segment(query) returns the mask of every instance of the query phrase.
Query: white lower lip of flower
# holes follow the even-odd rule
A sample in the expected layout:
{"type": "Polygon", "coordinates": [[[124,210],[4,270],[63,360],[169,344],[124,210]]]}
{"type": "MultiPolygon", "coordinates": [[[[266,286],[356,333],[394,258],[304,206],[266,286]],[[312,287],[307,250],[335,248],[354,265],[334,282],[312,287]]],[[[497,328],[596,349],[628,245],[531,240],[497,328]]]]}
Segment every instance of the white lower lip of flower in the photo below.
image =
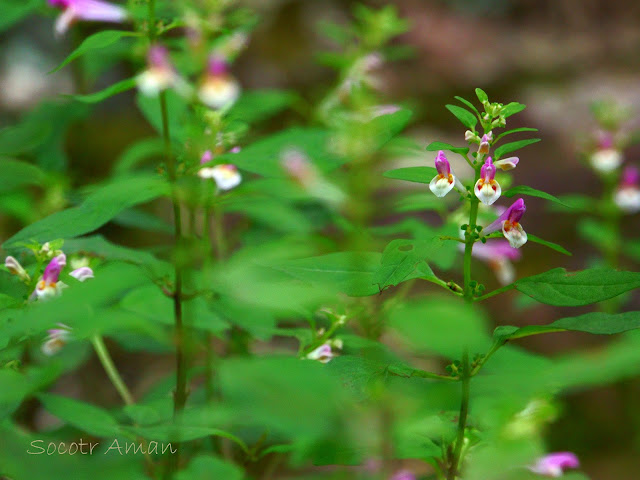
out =
{"type": "Polygon", "coordinates": [[[223,165],[219,165],[212,168],[211,177],[216,181],[217,187],[221,190],[229,190],[237,186],[241,183],[242,179],[241,175],[236,169],[232,169],[223,165]]]}
{"type": "Polygon", "coordinates": [[[527,241],[527,235],[520,224],[511,224],[508,228],[505,221],[503,225],[503,234],[513,248],[519,248],[524,245],[527,241]]]}
{"type": "Polygon", "coordinates": [[[622,188],[617,191],[614,197],[614,200],[617,206],[622,210],[627,213],[635,213],[640,211],[640,189],[629,187],[627,188],[622,188]]]}
{"type": "Polygon", "coordinates": [[[78,280],[78,281],[83,282],[88,279],[94,278],[94,276],[93,272],[91,268],[84,266],[86,267],[81,267],[70,272],[70,275],[78,280]]]}
{"type": "Polygon", "coordinates": [[[214,109],[220,109],[234,103],[240,95],[240,88],[237,82],[232,77],[215,77],[205,80],[198,90],[198,98],[207,106],[214,109]]]}
{"type": "Polygon", "coordinates": [[[455,184],[455,180],[453,175],[449,175],[449,179],[441,175],[436,175],[431,181],[429,185],[430,190],[438,197],[443,197],[453,189],[455,184]]]}
{"type": "Polygon", "coordinates": [[[39,301],[44,301],[58,296],[66,286],[63,282],[59,282],[47,284],[43,281],[39,281],[35,290],[35,293],[39,301]]]}
{"type": "Polygon", "coordinates": [[[616,169],[621,165],[623,158],[620,151],[613,149],[602,149],[592,154],[591,159],[592,166],[597,170],[601,172],[609,172],[616,169]]]}
{"type": "Polygon", "coordinates": [[[481,179],[475,184],[474,191],[477,197],[483,204],[488,205],[492,205],[500,197],[501,193],[501,188],[497,181],[494,180],[489,182],[485,182],[481,179]]]}
{"type": "Polygon", "coordinates": [[[66,343],[66,339],[62,336],[56,336],[49,339],[42,344],[41,350],[45,355],[50,356],[54,355],[60,351],[64,347],[66,343]]]}
{"type": "Polygon", "coordinates": [[[175,82],[176,77],[174,72],[166,69],[153,68],[144,71],[137,76],[136,80],[138,88],[143,95],[148,96],[157,96],[162,91],[172,86],[175,82]]]}

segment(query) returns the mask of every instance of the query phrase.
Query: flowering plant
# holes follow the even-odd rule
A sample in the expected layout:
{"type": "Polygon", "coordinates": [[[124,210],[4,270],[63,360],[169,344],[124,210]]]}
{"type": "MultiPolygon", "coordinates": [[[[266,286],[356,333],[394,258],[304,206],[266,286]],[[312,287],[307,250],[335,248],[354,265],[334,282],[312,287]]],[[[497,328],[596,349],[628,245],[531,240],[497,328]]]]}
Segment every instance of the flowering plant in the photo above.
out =
{"type": "MultiPolygon", "coordinates": [[[[540,236],[541,200],[560,206],[569,202],[527,184],[526,165],[540,161],[532,152],[535,128],[511,126],[526,106],[518,102],[498,103],[479,87],[473,100],[460,97],[446,108],[461,125],[451,143],[418,140],[406,130],[414,114],[406,104],[388,103],[384,67],[403,54],[395,42],[409,27],[391,4],[376,10],[358,5],[349,24],[323,26],[336,48],[318,57],[337,72],[335,84],[312,102],[304,92],[252,88],[237,60],[250,45],[258,20],[255,13],[231,0],[209,2],[50,0],[48,14],[60,9],[52,37],[78,42],[53,74],[73,64],[78,90],[0,133],[3,174],[0,208],[11,203],[19,227],[3,228],[4,266],[0,271],[0,476],[13,479],[76,478],[250,479],[254,478],[510,480],[563,476],[583,480],[580,445],[568,436],[560,452],[550,453],[546,436],[566,392],[636,376],[640,368],[640,312],[606,307],[640,287],[640,272],[618,270],[617,262],[576,271],[552,267],[539,252],[545,247],[562,266],[571,252],[540,236]],[[94,156],[106,150],[113,170],[98,183],[80,186],[61,137],[96,121],[104,143],[99,105],[119,97],[134,121],[114,128],[131,141],[115,160],[108,145],[88,143],[94,156]],[[590,351],[575,350],[552,359],[517,345],[521,338],[562,332],[621,336],[590,351]],[[532,325],[515,317],[517,304],[545,308],[546,316],[532,325]],[[529,272],[511,262],[537,258],[529,272]],[[99,90],[100,82],[124,73],[126,77],[99,90]],[[85,21],[98,31],[86,36],[85,21]],[[593,305],[596,310],[569,310],[593,305]]],[[[609,137],[600,140],[590,160],[604,176],[617,172],[608,194],[622,212],[638,210],[638,172],[623,164],[615,140],[609,137]]]]}

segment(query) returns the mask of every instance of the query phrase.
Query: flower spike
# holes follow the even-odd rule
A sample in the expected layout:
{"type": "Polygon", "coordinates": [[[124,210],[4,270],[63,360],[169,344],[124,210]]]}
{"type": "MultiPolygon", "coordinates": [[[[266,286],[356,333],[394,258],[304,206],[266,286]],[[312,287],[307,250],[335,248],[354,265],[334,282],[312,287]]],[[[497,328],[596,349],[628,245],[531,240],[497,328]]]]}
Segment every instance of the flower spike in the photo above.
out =
{"type": "Polygon", "coordinates": [[[503,213],[497,219],[482,230],[483,235],[487,235],[501,229],[505,237],[513,248],[519,248],[527,242],[527,234],[519,223],[526,210],[525,201],[521,198],[517,200],[503,213]]]}
{"type": "Polygon", "coordinates": [[[481,175],[474,188],[475,194],[481,202],[487,205],[491,205],[501,196],[501,188],[499,184],[495,179],[496,169],[490,156],[485,160],[485,164],[481,168],[481,175]]]}
{"type": "Polygon", "coordinates": [[[572,468],[578,468],[580,465],[578,458],[573,452],[559,452],[546,455],[538,460],[535,465],[529,467],[529,470],[538,474],[550,477],[561,477],[565,469],[572,468]]]}
{"type": "Polygon", "coordinates": [[[79,20],[88,21],[97,21],[115,23],[122,23],[127,19],[128,15],[125,9],[117,5],[99,0],[47,0],[51,6],[59,8],[63,10],[62,14],[58,17],[55,23],[55,33],[59,36],[63,35],[75,21],[79,20]]]}
{"type": "Polygon", "coordinates": [[[627,166],[623,172],[621,180],[614,197],[614,200],[617,206],[623,211],[627,213],[635,213],[640,211],[640,172],[635,166],[627,166]]]}
{"type": "Polygon", "coordinates": [[[431,181],[429,185],[430,190],[438,197],[443,197],[455,187],[461,192],[465,191],[464,187],[452,172],[450,164],[443,150],[438,152],[435,161],[435,166],[438,173],[431,181]]]}

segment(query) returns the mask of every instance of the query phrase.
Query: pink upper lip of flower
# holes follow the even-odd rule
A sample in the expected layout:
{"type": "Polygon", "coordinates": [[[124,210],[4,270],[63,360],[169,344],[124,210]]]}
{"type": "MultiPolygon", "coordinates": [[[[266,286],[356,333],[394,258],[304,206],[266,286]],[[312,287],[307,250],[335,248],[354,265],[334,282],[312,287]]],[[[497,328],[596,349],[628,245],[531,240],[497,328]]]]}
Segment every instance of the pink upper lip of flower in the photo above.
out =
{"type": "Polygon", "coordinates": [[[640,182],[640,171],[636,167],[632,166],[627,166],[624,170],[622,175],[621,182],[621,187],[633,187],[637,186],[640,182]]]}
{"type": "Polygon", "coordinates": [[[481,169],[481,177],[485,182],[493,180],[495,177],[496,169],[492,161],[491,157],[488,157],[485,162],[481,169]]]}
{"type": "Polygon", "coordinates": [[[166,47],[159,45],[153,45],[149,50],[147,54],[147,59],[150,66],[154,68],[167,69],[172,69],[171,63],[169,59],[169,53],[166,47]]]}
{"type": "Polygon", "coordinates": [[[63,253],[50,261],[45,270],[43,274],[43,281],[50,284],[58,281],[62,269],[66,264],[66,258],[63,253]]]}
{"type": "Polygon", "coordinates": [[[525,201],[521,198],[517,200],[492,223],[483,229],[484,235],[487,235],[502,228],[503,222],[508,222],[512,224],[518,224],[526,210],[525,201]]]}
{"type": "Polygon", "coordinates": [[[436,157],[435,162],[436,169],[439,175],[444,176],[442,177],[448,178],[451,172],[450,164],[444,152],[445,151],[439,151],[436,157]]]}
{"type": "Polygon", "coordinates": [[[221,76],[227,74],[228,70],[228,65],[227,60],[223,57],[215,54],[210,56],[208,63],[207,71],[209,75],[216,76],[221,76]]]}

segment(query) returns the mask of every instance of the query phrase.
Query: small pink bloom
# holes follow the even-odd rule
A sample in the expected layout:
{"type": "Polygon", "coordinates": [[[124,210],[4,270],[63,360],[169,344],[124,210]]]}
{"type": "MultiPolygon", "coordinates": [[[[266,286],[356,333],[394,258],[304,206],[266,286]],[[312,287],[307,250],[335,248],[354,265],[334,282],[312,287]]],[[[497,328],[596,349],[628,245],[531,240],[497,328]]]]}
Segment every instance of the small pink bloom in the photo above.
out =
{"type": "Polygon", "coordinates": [[[526,209],[524,200],[520,198],[517,200],[493,222],[482,230],[482,234],[486,235],[502,229],[503,234],[513,248],[519,248],[527,242],[527,234],[519,223],[526,209]]]}
{"type": "Polygon", "coordinates": [[[40,300],[45,300],[59,295],[65,286],[59,279],[62,269],[66,264],[66,257],[64,254],[60,254],[52,259],[47,266],[32,295],[32,297],[36,297],[40,300]]]}
{"type": "Polygon", "coordinates": [[[68,342],[71,336],[70,327],[63,324],[59,324],[57,325],[62,328],[48,330],[48,335],[45,341],[42,345],[41,349],[44,354],[48,356],[51,356],[59,352],[68,342]]]}
{"type": "Polygon", "coordinates": [[[240,94],[240,86],[233,76],[229,75],[227,59],[217,54],[212,54],[209,59],[207,70],[198,90],[198,96],[204,104],[213,109],[220,109],[231,106],[238,98],[240,94]]]}
{"type": "Polygon", "coordinates": [[[220,164],[213,167],[209,167],[201,168],[198,173],[199,176],[204,179],[213,179],[216,183],[218,189],[224,191],[229,190],[239,185],[242,181],[242,177],[236,166],[231,164],[220,164]]]}
{"type": "Polygon", "coordinates": [[[23,267],[15,258],[11,256],[7,256],[5,260],[5,266],[10,273],[18,276],[22,280],[28,281],[30,277],[23,267]]]}
{"type": "Polygon", "coordinates": [[[511,170],[515,168],[519,162],[519,158],[517,157],[509,157],[505,159],[504,159],[494,162],[495,167],[499,168],[505,171],[511,170]]]}
{"type": "Polygon", "coordinates": [[[453,173],[449,162],[445,155],[444,151],[439,151],[435,160],[435,166],[438,174],[432,179],[429,185],[430,190],[438,197],[443,197],[455,187],[461,192],[465,192],[464,186],[460,182],[453,173]]]}
{"type": "Polygon", "coordinates": [[[640,211],[640,172],[635,166],[628,166],[624,169],[620,183],[616,190],[614,197],[614,200],[617,206],[626,213],[634,213],[640,211]]]}
{"type": "Polygon", "coordinates": [[[90,267],[84,266],[86,267],[81,267],[70,272],[70,276],[71,276],[77,279],[78,281],[83,282],[88,279],[94,278],[94,274],[92,269],[90,267]]]}
{"type": "Polygon", "coordinates": [[[478,151],[479,154],[488,154],[490,149],[490,145],[492,140],[492,136],[491,132],[488,134],[486,134],[482,136],[478,151]]]}
{"type": "Polygon", "coordinates": [[[320,361],[322,363],[328,363],[335,355],[332,350],[330,343],[325,343],[318,347],[311,352],[307,354],[306,358],[308,359],[320,361]]]}
{"type": "Polygon", "coordinates": [[[125,9],[120,6],[99,0],[48,0],[50,5],[62,9],[63,13],[57,18],[55,26],[55,31],[58,36],[64,34],[73,23],[78,20],[89,21],[97,21],[115,23],[123,23],[127,18],[127,13],[125,9]]]}
{"type": "Polygon", "coordinates": [[[485,160],[485,164],[481,168],[481,175],[474,188],[475,194],[481,202],[487,205],[491,205],[501,196],[501,188],[495,178],[496,169],[490,156],[485,160]]]}
{"type": "Polygon", "coordinates": [[[561,477],[565,469],[573,468],[577,468],[580,466],[579,461],[576,455],[570,452],[559,452],[546,455],[538,460],[535,465],[528,467],[532,472],[550,477],[561,477]]]}
{"type": "Polygon", "coordinates": [[[231,148],[229,152],[234,154],[238,153],[242,150],[240,146],[236,146],[232,148],[231,148]]]}
{"type": "Polygon", "coordinates": [[[176,72],[169,56],[169,52],[164,46],[158,45],[152,45],[147,52],[147,68],[137,76],[136,80],[138,88],[143,95],[150,96],[157,96],[161,91],[175,87],[181,90],[186,90],[187,86],[180,78],[176,72]]]}

